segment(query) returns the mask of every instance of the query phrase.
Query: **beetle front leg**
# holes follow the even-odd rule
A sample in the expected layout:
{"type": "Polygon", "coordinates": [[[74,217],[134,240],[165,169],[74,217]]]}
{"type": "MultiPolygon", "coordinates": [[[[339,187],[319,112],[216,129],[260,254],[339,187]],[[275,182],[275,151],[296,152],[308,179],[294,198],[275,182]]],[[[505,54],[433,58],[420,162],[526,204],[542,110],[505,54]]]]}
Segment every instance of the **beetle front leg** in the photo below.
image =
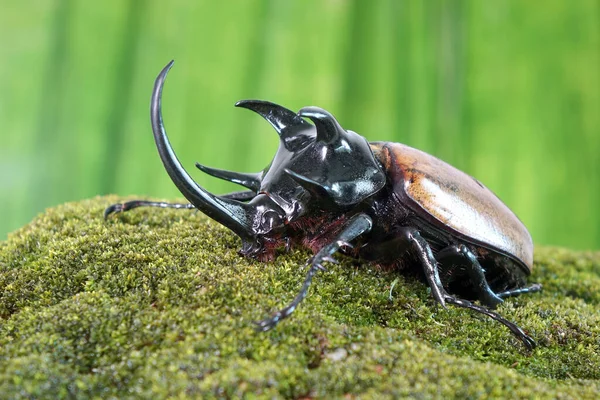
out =
{"type": "Polygon", "coordinates": [[[277,312],[271,317],[257,323],[257,330],[262,331],[266,331],[272,328],[283,319],[291,315],[300,303],[306,296],[314,275],[320,270],[324,270],[322,263],[326,261],[333,262],[337,261],[331,256],[343,246],[350,246],[349,242],[353,240],[362,234],[371,230],[372,224],[371,218],[365,214],[358,214],[351,218],[346,224],[343,230],[329,243],[323,247],[313,256],[309,262],[310,267],[304,282],[300,291],[289,305],[277,312]]]}
{"type": "Polygon", "coordinates": [[[111,205],[105,209],[104,214],[104,219],[108,219],[110,215],[128,211],[135,208],[144,207],[172,208],[175,209],[196,209],[193,205],[189,203],[179,203],[157,202],[141,200],[133,200],[128,202],[120,203],[116,203],[111,205]]]}
{"type": "MultiPolygon", "coordinates": [[[[107,219],[110,215],[128,211],[140,207],[153,207],[162,208],[185,209],[193,209],[197,208],[193,204],[187,203],[179,203],[157,202],[141,200],[133,200],[128,202],[112,204],[104,210],[104,219],[107,219]]],[[[248,190],[250,191],[241,191],[229,193],[221,196],[221,197],[234,200],[244,201],[253,199],[256,195],[255,191],[248,190]]]]}

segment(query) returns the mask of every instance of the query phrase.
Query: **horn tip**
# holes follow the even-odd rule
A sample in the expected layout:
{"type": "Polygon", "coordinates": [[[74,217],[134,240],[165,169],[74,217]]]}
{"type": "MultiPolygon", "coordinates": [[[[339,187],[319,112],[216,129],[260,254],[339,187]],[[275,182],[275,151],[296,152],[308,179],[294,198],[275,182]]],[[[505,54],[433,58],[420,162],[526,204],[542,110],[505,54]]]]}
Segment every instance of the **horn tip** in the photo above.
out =
{"type": "Polygon", "coordinates": [[[175,61],[173,58],[165,67],[163,70],[166,72],[167,72],[171,69],[175,62],[175,61]]]}
{"type": "Polygon", "coordinates": [[[235,107],[240,107],[248,109],[253,111],[258,109],[262,107],[268,106],[273,107],[277,107],[277,105],[271,102],[262,100],[250,99],[246,99],[235,102],[235,107]]]}
{"type": "Polygon", "coordinates": [[[260,100],[246,99],[235,102],[235,107],[238,107],[247,109],[255,112],[261,108],[261,106],[265,106],[263,105],[268,104],[270,103],[260,100]]]}
{"type": "Polygon", "coordinates": [[[299,110],[297,114],[298,116],[313,119],[323,119],[332,118],[332,115],[327,111],[319,107],[313,106],[307,106],[299,110]]]}
{"type": "Polygon", "coordinates": [[[157,83],[161,82],[165,80],[167,74],[170,70],[174,64],[175,60],[171,60],[161,71],[158,77],[157,78],[157,83]]]}

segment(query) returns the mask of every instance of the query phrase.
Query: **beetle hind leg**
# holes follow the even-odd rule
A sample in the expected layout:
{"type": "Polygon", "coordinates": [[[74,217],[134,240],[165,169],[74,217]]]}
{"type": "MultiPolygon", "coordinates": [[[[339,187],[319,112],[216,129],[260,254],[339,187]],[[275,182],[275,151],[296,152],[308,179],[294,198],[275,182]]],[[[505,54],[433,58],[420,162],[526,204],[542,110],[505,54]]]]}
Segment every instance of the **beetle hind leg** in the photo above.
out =
{"type": "Polygon", "coordinates": [[[456,266],[459,265],[463,267],[468,276],[474,290],[478,296],[479,300],[488,307],[494,308],[499,304],[503,302],[502,298],[498,295],[490,288],[485,276],[485,272],[472,251],[468,247],[463,244],[455,244],[447,247],[438,252],[436,256],[438,262],[444,264],[448,262],[456,266]]]}
{"type": "Polygon", "coordinates": [[[521,288],[514,289],[499,293],[497,293],[497,296],[503,299],[505,298],[519,296],[519,295],[533,293],[538,292],[542,290],[542,285],[538,283],[536,283],[529,286],[521,288]]]}
{"type": "MultiPolygon", "coordinates": [[[[438,262],[434,256],[430,246],[426,240],[422,237],[417,229],[409,227],[402,227],[396,234],[392,240],[398,249],[409,250],[416,256],[422,267],[427,281],[431,289],[434,299],[443,306],[450,304],[463,308],[467,308],[487,316],[503,324],[529,349],[533,349],[536,345],[535,341],[529,336],[516,324],[507,320],[495,312],[483,306],[476,305],[467,300],[457,298],[449,294],[443,286],[439,274],[438,262]]],[[[482,266],[477,267],[478,263],[471,262],[471,273],[475,278],[483,274],[482,266]]],[[[441,253],[441,255],[456,253],[457,249],[461,255],[460,248],[451,249],[441,253]]],[[[482,287],[481,291],[486,292],[485,286],[487,283],[482,287]]]]}
{"type": "Polygon", "coordinates": [[[462,308],[467,308],[487,316],[505,325],[516,337],[520,339],[528,350],[534,349],[537,345],[535,341],[528,335],[516,324],[506,319],[497,313],[485,307],[476,305],[466,300],[456,298],[452,296],[446,297],[446,302],[462,308]]]}

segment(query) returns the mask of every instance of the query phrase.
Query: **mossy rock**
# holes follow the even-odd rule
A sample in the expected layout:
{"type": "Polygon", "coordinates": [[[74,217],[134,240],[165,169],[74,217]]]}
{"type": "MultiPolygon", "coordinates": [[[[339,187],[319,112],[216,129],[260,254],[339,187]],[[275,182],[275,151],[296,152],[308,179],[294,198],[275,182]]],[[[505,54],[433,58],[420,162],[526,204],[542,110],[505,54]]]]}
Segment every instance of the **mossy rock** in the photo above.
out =
{"type": "Polygon", "coordinates": [[[274,262],[262,263],[238,256],[239,241],[234,235],[199,213],[181,210],[137,209],[103,221],[103,208],[121,199],[112,196],[63,205],[49,210],[0,244],[0,398],[114,398],[259,397],[308,398],[314,397],[521,398],[600,398],[600,253],[578,252],[555,248],[537,248],[532,281],[543,283],[544,292],[507,300],[498,312],[519,324],[537,340],[538,347],[530,352],[502,325],[464,309],[436,307],[424,284],[347,258],[317,276],[307,299],[292,317],[267,333],[255,332],[253,323],[293,299],[304,278],[307,251],[283,252],[274,262]]]}

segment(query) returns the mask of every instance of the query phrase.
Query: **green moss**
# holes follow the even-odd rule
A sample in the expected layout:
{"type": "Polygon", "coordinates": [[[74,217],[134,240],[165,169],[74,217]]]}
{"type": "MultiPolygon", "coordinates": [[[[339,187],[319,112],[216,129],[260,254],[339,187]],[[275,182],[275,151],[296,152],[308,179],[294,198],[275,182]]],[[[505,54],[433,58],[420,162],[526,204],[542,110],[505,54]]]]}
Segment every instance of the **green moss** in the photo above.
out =
{"type": "Polygon", "coordinates": [[[0,245],[0,397],[118,397],[236,397],[241,395],[286,398],[358,395],[365,397],[445,397],[598,398],[600,394],[600,254],[538,247],[532,280],[544,284],[544,292],[507,301],[498,312],[521,325],[538,341],[539,347],[530,353],[501,325],[462,309],[436,307],[423,284],[346,259],[318,276],[307,299],[291,318],[265,334],[253,331],[253,323],[292,299],[304,279],[303,265],[309,254],[300,250],[280,255],[273,263],[261,263],[238,256],[239,242],[235,236],[199,213],[177,210],[138,209],[103,222],[101,211],[117,197],[106,197],[64,205],[47,211],[0,245]],[[390,287],[397,277],[392,296],[389,300],[390,287]]]}

